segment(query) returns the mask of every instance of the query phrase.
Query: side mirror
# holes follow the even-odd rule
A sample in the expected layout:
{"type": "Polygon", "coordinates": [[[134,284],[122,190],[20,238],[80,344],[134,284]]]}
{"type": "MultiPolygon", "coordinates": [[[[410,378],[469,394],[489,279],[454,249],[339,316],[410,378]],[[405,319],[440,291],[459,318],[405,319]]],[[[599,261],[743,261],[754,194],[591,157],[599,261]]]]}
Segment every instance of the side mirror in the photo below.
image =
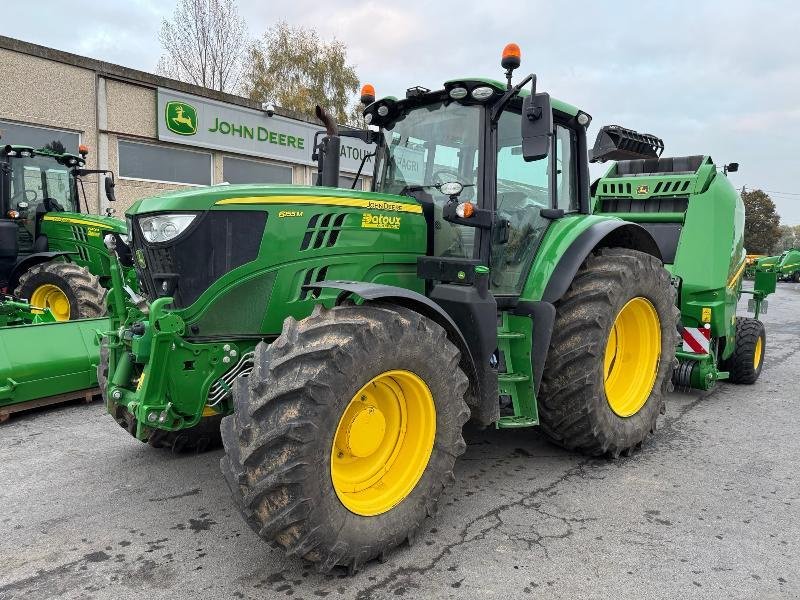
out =
{"type": "Polygon", "coordinates": [[[524,97],[523,102],[521,124],[522,146],[523,159],[528,162],[542,159],[548,156],[550,149],[553,132],[553,120],[550,96],[546,92],[524,97]]]}
{"type": "Polygon", "coordinates": [[[105,184],[105,193],[108,200],[113,202],[116,201],[114,189],[115,187],[115,182],[112,177],[106,176],[104,186],[105,184]]]}
{"type": "Polygon", "coordinates": [[[725,173],[729,173],[738,172],[739,168],[739,163],[733,162],[724,166],[724,171],[725,173]]]}

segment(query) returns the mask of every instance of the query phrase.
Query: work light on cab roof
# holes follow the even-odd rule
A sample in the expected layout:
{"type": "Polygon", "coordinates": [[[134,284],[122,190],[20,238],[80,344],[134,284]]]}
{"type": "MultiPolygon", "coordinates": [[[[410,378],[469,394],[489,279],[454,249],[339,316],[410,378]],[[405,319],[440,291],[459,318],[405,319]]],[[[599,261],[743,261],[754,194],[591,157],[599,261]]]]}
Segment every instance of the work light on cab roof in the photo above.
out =
{"type": "Polygon", "coordinates": [[[506,76],[509,89],[511,86],[512,72],[521,65],[521,51],[519,46],[515,43],[509,43],[503,49],[501,61],[501,65],[506,71],[506,76]]]}
{"type": "Polygon", "coordinates": [[[375,101],[376,95],[374,85],[367,83],[362,86],[360,96],[360,100],[363,105],[367,106],[375,101]]]}

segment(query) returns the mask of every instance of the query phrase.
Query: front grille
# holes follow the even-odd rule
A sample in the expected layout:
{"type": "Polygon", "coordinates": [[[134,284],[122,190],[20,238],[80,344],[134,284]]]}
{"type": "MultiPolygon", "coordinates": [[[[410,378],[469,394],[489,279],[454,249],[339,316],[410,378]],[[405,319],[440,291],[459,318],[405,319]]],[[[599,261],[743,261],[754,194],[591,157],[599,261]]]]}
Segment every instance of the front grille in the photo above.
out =
{"type": "Polygon", "coordinates": [[[149,300],[172,295],[176,309],[189,306],[218,279],[233,269],[253,260],[257,257],[267,219],[267,213],[262,211],[208,211],[198,216],[188,229],[175,239],[162,243],[149,243],[144,240],[137,219],[132,233],[137,273],[149,300]]]}
{"type": "Polygon", "coordinates": [[[681,213],[686,211],[688,207],[688,198],[684,197],[656,197],[647,199],[625,198],[603,198],[601,206],[602,212],[611,213],[681,213]]]}

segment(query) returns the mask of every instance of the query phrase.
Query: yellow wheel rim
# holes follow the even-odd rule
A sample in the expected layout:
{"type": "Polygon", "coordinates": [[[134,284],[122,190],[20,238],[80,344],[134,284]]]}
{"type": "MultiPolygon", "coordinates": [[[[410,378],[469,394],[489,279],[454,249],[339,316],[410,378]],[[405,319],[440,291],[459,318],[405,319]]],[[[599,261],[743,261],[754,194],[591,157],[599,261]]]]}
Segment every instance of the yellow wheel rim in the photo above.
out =
{"type": "Polygon", "coordinates": [[[635,297],[625,304],[618,314],[609,334],[604,357],[604,387],[607,401],[613,412],[621,417],[629,417],[635,414],[643,407],[650,395],[656,378],[660,358],[661,342],[660,322],[656,310],[650,301],[641,297],[635,297]]]}
{"type": "Polygon", "coordinates": [[[340,419],[334,438],[331,455],[331,474],[333,486],[339,499],[348,510],[361,516],[374,516],[388,511],[404,500],[420,480],[430,459],[436,432],[436,409],[430,389],[420,377],[410,371],[391,370],[374,377],[353,396],[340,419]]]}
{"type": "Polygon", "coordinates": [[[753,363],[754,369],[758,369],[759,365],[761,364],[763,353],[763,345],[762,338],[759,336],[756,342],[754,353],[753,363]]]}
{"type": "Polygon", "coordinates": [[[31,295],[30,301],[31,305],[40,308],[49,308],[56,320],[61,321],[66,321],[70,319],[71,312],[69,299],[61,288],[53,284],[44,284],[35,289],[31,295]]]}

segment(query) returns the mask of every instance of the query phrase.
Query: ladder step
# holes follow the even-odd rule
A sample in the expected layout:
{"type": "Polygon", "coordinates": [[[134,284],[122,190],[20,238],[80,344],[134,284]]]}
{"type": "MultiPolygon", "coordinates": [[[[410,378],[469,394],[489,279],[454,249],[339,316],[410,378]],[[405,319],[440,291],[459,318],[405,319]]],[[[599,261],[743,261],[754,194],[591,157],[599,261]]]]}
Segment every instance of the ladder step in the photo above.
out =
{"type": "Polygon", "coordinates": [[[539,424],[538,419],[530,417],[516,416],[502,416],[496,424],[496,428],[522,428],[535,426],[539,424]]]}
{"type": "Polygon", "coordinates": [[[497,332],[497,339],[521,339],[526,337],[525,334],[516,332],[497,332]]]}
{"type": "Polygon", "coordinates": [[[498,381],[510,383],[521,382],[529,381],[529,376],[521,373],[515,373],[502,373],[498,375],[498,381]]]}

